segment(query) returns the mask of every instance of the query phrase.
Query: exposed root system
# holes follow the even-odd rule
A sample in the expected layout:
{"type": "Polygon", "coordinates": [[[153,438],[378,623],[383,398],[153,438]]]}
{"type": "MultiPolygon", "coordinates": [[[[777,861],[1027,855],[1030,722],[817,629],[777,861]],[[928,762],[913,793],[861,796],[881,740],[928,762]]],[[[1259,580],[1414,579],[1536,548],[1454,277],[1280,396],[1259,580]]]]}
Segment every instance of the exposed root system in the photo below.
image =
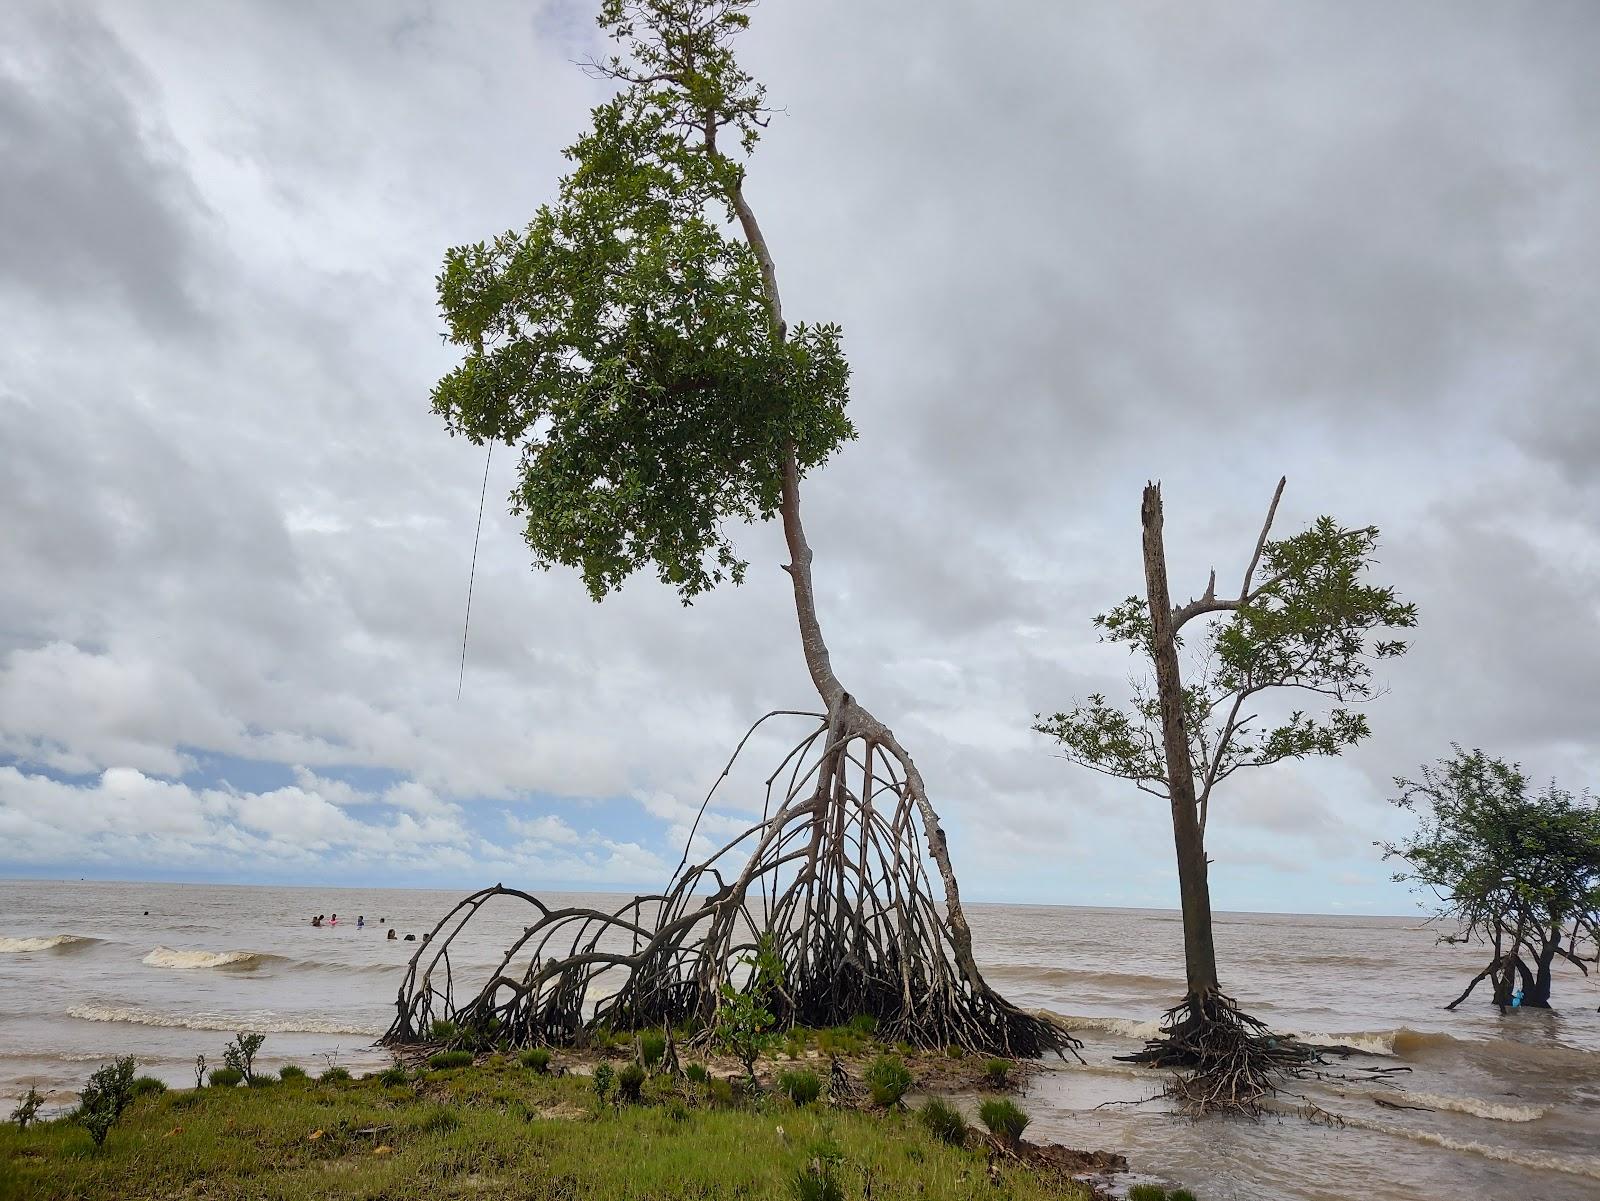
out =
{"type": "Polygon", "coordinates": [[[449,1019],[461,1040],[523,1045],[582,1045],[599,1029],[681,1028],[702,1039],[715,1023],[724,985],[744,987],[758,945],[766,945],[782,965],[782,982],[766,1002],[780,1025],[832,1026],[864,1014],[876,1019],[879,1037],[925,1048],[957,1046],[976,1052],[1026,1058],[1075,1050],[1078,1041],[1051,1023],[1008,1004],[985,983],[972,958],[971,942],[940,829],[915,767],[889,731],[846,697],[830,719],[817,714],[771,713],[752,726],[717,782],[719,787],[755,731],[775,716],[810,717],[818,722],[767,777],[763,818],[701,863],[682,863],[663,893],[638,896],[614,912],[548,905],[534,894],[497,885],[467,896],[444,918],[414,957],[399,991],[396,1018],[384,1042],[402,1045],[428,1038],[435,1019],[449,1019]],[[451,962],[452,945],[488,901],[501,896],[528,905],[528,922],[483,983],[463,994],[451,962]],[[943,907],[933,898],[930,858],[944,879],[943,907]]]}
{"type": "Polygon", "coordinates": [[[1266,1101],[1279,1092],[1282,1081],[1302,1074],[1319,1059],[1317,1049],[1291,1037],[1272,1034],[1262,1021],[1240,1010],[1232,999],[1217,993],[1190,997],[1166,1013],[1160,1035],[1135,1054],[1118,1058],[1155,1067],[1181,1068],[1166,1087],[1167,1095],[1177,1101],[1184,1112],[1197,1116],[1220,1110],[1259,1116],[1266,1101]]]}

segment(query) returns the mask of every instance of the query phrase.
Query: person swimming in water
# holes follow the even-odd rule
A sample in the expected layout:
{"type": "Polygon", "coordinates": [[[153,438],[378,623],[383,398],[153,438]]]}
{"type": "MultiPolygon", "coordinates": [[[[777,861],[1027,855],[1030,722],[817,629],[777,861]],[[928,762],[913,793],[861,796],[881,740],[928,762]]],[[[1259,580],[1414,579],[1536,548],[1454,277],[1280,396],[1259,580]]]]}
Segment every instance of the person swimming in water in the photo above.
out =
{"type": "Polygon", "coordinates": [[[358,915],[358,929],[364,929],[364,915],[358,915]]]}
{"type": "Polygon", "coordinates": [[[396,932],[394,928],[389,928],[387,935],[387,940],[396,940],[397,936],[396,932]]]}
{"type": "Polygon", "coordinates": [[[337,926],[337,915],[335,912],[331,917],[329,924],[332,926],[337,926]]]}

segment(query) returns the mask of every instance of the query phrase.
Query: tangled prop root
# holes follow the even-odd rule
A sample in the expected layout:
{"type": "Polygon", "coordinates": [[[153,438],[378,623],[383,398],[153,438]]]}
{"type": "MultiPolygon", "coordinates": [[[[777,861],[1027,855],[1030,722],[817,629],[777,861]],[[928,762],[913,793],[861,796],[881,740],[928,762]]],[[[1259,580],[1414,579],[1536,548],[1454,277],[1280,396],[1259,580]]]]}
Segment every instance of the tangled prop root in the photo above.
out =
{"type": "Polygon", "coordinates": [[[767,777],[763,818],[704,862],[689,867],[686,854],[664,893],[639,896],[615,911],[551,907],[532,894],[498,885],[464,897],[417,950],[398,993],[396,1019],[383,1040],[394,1046],[427,1039],[436,1018],[451,1021],[461,1039],[524,1045],[583,1045],[600,1029],[687,1028],[703,1041],[715,1024],[725,985],[744,986],[757,945],[767,944],[782,966],[782,985],[767,1001],[780,1026],[835,1026],[863,1013],[876,1019],[879,1036],[925,1048],[956,1047],[1019,1058],[1074,1051],[1081,1044],[1058,1026],[1007,1003],[985,983],[972,958],[970,939],[940,830],[915,767],[887,729],[848,701],[832,716],[772,712],[750,729],[718,779],[719,787],[755,731],[775,716],[805,716],[821,721],[767,777]],[[502,895],[528,904],[532,919],[476,993],[457,997],[450,947],[488,900],[502,895]],[[945,911],[935,902],[920,836],[945,880],[945,911]]]}
{"type": "Polygon", "coordinates": [[[1218,1110],[1260,1116],[1264,1103],[1279,1092],[1279,1085],[1286,1079],[1301,1075],[1320,1058],[1317,1049],[1288,1036],[1274,1035],[1262,1021],[1241,1011],[1233,1000],[1218,993],[1188,997],[1165,1014],[1159,1038],[1148,1041],[1143,1050],[1119,1060],[1182,1069],[1165,1088],[1184,1112],[1197,1116],[1218,1110]]]}

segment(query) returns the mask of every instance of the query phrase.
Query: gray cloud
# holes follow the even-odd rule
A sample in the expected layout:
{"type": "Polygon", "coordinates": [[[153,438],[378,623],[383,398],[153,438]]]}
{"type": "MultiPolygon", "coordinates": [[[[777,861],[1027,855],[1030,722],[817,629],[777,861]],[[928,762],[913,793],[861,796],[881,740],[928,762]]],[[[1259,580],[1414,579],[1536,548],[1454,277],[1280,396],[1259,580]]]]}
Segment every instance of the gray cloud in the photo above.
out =
{"type": "MultiPolygon", "coordinates": [[[[1176,591],[1240,571],[1273,481],[1287,471],[1286,532],[1325,512],[1385,528],[1384,573],[1424,609],[1414,654],[1387,669],[1372,742],[1344,762],[1267,773],[1216,808],[1219,904],[1371,904],[1371,840],[1393,829],[1386,779],[1467,740],[1576,777],[1600,766],[1592,691],[1597,499],[1592,321],[1600,272],[1595,11],[1588,5],[1499,6],[1463,23],[1450,5],[1415,5],[1374,18],[1343,5],[1239,5],[1203,20],[1172,4],[1037,5],[1009,11],[840,4],[760,7],[745,49],[781,106],[750,176],[794,316],[844,323],[861,437],[806,486],[824,620],[844,680],[912,746],[946,818],[969,894],[1060,900],[1170,901],[1165,815],[1146,797],[1061,762],[1028,727],[1032,713],[1126,685],[1126,654],[1096,644],[1088,618],[1139,587],[1137,502],[1146,478],[1164,480],[1176,591]],[[1293,876],[1311,840],[1318,851],[1312,886],[1293,876]]],[[[739,530],[751,581],[685,609],[648,578],[595,607],[567,572],[533,573],[505,505],[515,462],[498,452],[490,476],[464,694],[454,690],[483,451],[446,438],[426,403],[447,365],[431,284],[445,246],[520,224],[549,193],[600,89],[569,62],[599,49],[586,4],[269,3],[9,9],[0,69],[0,138],[17,170],[0,182],[0,444],[0,754],[98,778],[93,796],[170,797],[214,854],[278,855],[273,833],[221,819],[264,798],[340,834],[331,854],[381,856],[383,830],[342,826],[380,808],[341,787],[337,768],[364,765],[409,779],[457,816],[437,844],[465,875],[556,863],[550,832],[589,831],[588,800],[633,795],[640,817],[679,830],[745,726],[767,708],[809,705],[776,529],[739,530]],[[298,767],[297,790],[219,790],[185,774],[205,751],[298,767]],[[564,827],[520,805],[564,797],[564,827]],[[145,786],[150,775],[184,776],[180,793],[145,786]],[[467,834],[474,814],[501,833],[467,834]]],[[[0,779],[0,810],[38,855],[118,855],[114,826],[85,841],[48,824],[60,786],[0,779]]],[[[676,861],[676,850],[605,832],[584,872],[676,861]]],[[[760,743],[723,798],[718,830],[755,805],[776,738],[760,743]]],[[[127,850],[143,864],[177,852],[172,839],[127,850]]],[[[406,827],[395,862],[409,864],[426,835],[406,827]]]]}
{"type": "Polygon", "coordinates": [[[205,209],[185,173],[181,154],[159,116],[159,92],[153,80],[113,33],[89,10],[23,2],[0,16],[0,156],[7,165],[0,178],[0,283],[25,303],[92,304],[114,300],[153,331],[169,331],[199,322],[202,310],[194,290],[205,209]]]}

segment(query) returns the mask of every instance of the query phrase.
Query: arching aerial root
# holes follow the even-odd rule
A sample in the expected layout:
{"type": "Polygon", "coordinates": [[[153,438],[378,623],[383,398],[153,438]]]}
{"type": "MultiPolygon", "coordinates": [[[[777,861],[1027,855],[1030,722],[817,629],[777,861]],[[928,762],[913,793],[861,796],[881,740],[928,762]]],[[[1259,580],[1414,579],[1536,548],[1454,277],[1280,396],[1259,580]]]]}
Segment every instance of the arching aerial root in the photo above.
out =
{"type": "Polygon", "coordinates": [[[1147,1041],[1143,1050],[1119,1060],[1181,1069],[1166,1086],[1165,1094],[1177,1101],[1182,1112],[1197,1116],[1224,1110],[1258,1117],[1265,1102],[1278,1093],[1284,1080],[1302,1075],[1321,1059],[1320,1049],[1288,1036],[1272,1034],[1262,1021],[1240,1010],[1232,999],[1217,993],[1191,997],[1165,1013],[1159,1037],[1147,1041]]]}
{"type": "MultiPolygon", "coordinates": [[[[1081,1044],[1058,1026],[1009,1004],[986,984],[976,966],[943,840],[916,768],[888,730],[847,700],[833,719],[804,714],[820,721],[767,778],[763,818],[700,864],[681,863],[664,893],[640,896],[613,912],[582,908],[552,908],[533,894],[497,885],[465,897],[414,955],[398,994],[396,1019],[383,1040],[392,1045],[426,1040],[436,1020],[449,1020],[459,1041],[527,1046],[585,1044],[599,1029],[679,1028],[703,1040],[715,1023],[724,985],[743,987],[757,946],[766,943],[782,967],[782,984],[767,1001],[780,1027],[838,1025],[865,1013],[876,1020],[879,1037],[928,1049],[951,1047],[1022,1058],[1074,1051],[1081,1044]],[[459,996],[450,948],[487,902],[502,896],[528,905],[530,921],[477,990],[459,996]],[[944,880],[944,908],[935,901],[927,864],[931,857],[944,880]]],[[[740,751],[764,722],[781,714],[768,714],[740,741],[740,751]]]]}

